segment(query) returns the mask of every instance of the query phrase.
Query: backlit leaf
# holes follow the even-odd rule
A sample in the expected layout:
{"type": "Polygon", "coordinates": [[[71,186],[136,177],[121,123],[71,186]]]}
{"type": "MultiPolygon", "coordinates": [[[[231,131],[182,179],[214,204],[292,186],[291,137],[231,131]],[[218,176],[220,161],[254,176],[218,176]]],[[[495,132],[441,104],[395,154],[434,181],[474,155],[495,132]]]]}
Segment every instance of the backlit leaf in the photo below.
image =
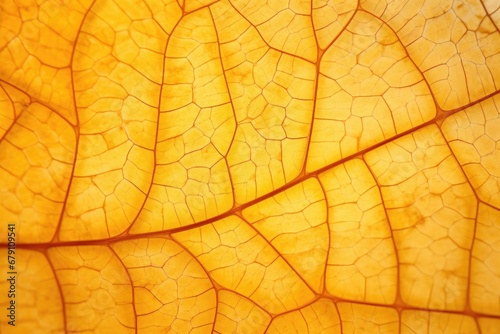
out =
{"type": "Polygon", "coordinates": [[[497,333],[500,327],[500,5],[495,0],[405,0],[399,1],[265,0],[0,0],[0,276],[1,333],[497,333]],[[9,269],[7,240],[10,224],[15,224],[15,266],[9,269]],[[8,316],[12,300],[16,307],[15,328],[8,316]],[[15,278],[15,297],[10,295],[12,274],[15,278]]]}

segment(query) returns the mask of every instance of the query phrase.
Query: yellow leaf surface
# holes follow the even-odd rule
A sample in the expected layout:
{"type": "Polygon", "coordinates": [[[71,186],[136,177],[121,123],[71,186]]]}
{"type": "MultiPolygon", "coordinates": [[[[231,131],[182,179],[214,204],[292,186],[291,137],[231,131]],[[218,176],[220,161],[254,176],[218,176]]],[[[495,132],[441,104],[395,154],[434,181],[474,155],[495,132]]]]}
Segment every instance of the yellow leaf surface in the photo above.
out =
{"type": "Polygon", "coordinates": [[[5,0],[0,2],[0,271],[1,333],[497,333],[500,329],[500,6],[495,0],[405,0],[399,1],[267,0],[5,0]]]}

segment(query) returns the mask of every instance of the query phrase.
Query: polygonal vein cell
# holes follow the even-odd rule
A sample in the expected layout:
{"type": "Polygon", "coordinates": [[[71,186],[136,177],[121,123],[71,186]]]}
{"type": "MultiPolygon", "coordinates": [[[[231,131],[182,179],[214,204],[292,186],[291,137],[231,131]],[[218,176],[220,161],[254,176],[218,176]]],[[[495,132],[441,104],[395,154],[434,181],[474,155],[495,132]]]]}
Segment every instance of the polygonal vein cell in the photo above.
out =
{"type": "Polygon", "coordinates": [[[314,122],[307,162],[307,171],[313,171],[401,133],[427,121],[435,117],[435,105],[423,77],[407,55],[396,34],[383,22],[369,13],[359,11],[354,17],[347,27],[327,50],[321,60],[319,72],[314,122]]]}
{"type": "Polygon", "coordinates": [[[362,1],[362,6],[389,24],[397,33],[409,55],[423,73],[439,106],[444,109],[453,109],[475,101],[498,90],[500,86],[500,33],[488,15],[480,0],[436,2],[432,0],[388,1],[369,1],[362,1]]]}
{"type": "Polygon", "coordinates": [[[500,291],[496,288],[500,283],[500,210],[492,208],[481,203],[479,207],[474,244],[472,252],[470,279],[470,292],[469,296],[472,309],[477,312],[496,316],[500,316],[500,291]]]}
{"type": "Polygon", "coordinates": [[[248,21],[251,25],[255,27],[266,43],[271,47],[279,50],[284,53],[289,53],[307,59],[311,61],[315,61],[317,56],[317,46],[311,18],[311,4],[307,2],[299,2],[284,0],[271,1],[265,0],[250,1],[233,0],[229,3],[244,17],[243,20],[248,21]]]}
{"type": "Polygon", "coordinates": [[[365,160],[381,187],[382,196],[392,230],[399,261],[400,280],[399,285],[401,297],[407,304],[419,307],[442,310],[464,310],[469,276],[469,262],[473,236],[477,202],[474,194],[458,163],[452,155],[437,126],[431,125],[365,154],[365,160]]]}
{"type": "Polygon", "coordinates": [[[346,0],[342,1],[328,0],[312,0],[312,12],[311,14],[314,27],[319,48],[325,50],[338,36],[346,26],[354,15],[358,4],[356,0],[346,0]]]}
{"type": "Polygon", "coordinates": [[[119,242],[111,245],[122,261],[129,274],[134,296],[134,307],[137,319],[137,330],[141,332],[162,331],[171,331],[179,333],[209,333],[215,318],[216,304],[216,298],[214,289],[204,270],[192,256],[173,241],[160,238],[150,238],[119,242]]]}
{"type": "Polygon", "coordinates": [[[305,181],[272,197],[244,210],[243,217],[254,226],[265,239],[269,241],[305,282],[319,294],[324,288],[324,273],[329,240],[328,235],[328,228],[326,222],[326,204],[323,191],[317,180],[313,178],[305,181]]]}
{"type": "Polygon", "coordinates": [[[328,220],[330,232],[330,240],[328,261],[325,280],[327,290],[333,295],[352,300],[366,302],[390,304],[394,302],[396,296],[397,286],[398,265],[390,228],[379,190],[376,183],[365,164],[360,160],[356,159],[322,173],[319,178],[325,190],[328,203],[328,220]]]}
{"type": "Polygon", "coordinates": [[[261,37],[255,27],[251,25],[232,7],[225,2],[218,2],[211,7],[219,37],[221,57],[237,123],[236,132],[227,156],[229,168],[233,183],[236,204],[243,204],[286,184],[295,178],[302,170],[311,122],[314,93],[314,81],[316,70],[314,65],[292,54],[284,53],[269,47],[261,37]]]}
{"type": "Polygon", "coordinates": [[[367,333],[399,333],[400,323],[398,312],[393,308],[370,305],[342,302],[337,304],[339,314],[342,321],[342,333],[353,333],[360,331],[367,333]]]}
{"type": "Polygon", "coordinates": [[[76,138],[74,129],[60,116],[52,110],[38,103],[34,103],[27,106],[0,143],[0,197],[0,215],[5,223],[0,226],[0,231],[7,235],[7,223],[17,223],[18,241],[23,242],[38,243],[51,241],[57,228],[64,204],[70,181],[76,146],[76,138]]]}
{"type": "Polygon", "coordinates": [[[233,204],[231,181],[225,157],[232,139],[235,125],[233,112],[219,56],[217,36],[209,9],[205,8],[183,17],[169,38],[165,57],[164,82],[162,86],[156,155],[156,168],[151,191],[143,209],[131,231],[137,233],[174,228],[210,218],[229,210],[233,204]]]}
{"type": "Polygon", "coordinates": [[[7,132],[20,115],[26,108],[30,103],[30,97],[18,89],[4,82],[0,82],[0,140],[2,140],[7,132]]]}
{"type": "Polygon", "coordinates": [[[186,231],[174,234],[174,238],[187,248],[191,253],[195,255],[214,281],[223,287],[232,290],[246,297],[271,314],[278,314],[302,306],[313,299],[314,295],[312,291],[280,255],[271,247],[267,241],[245,222],[236,216],[231,216],[212,224],[186,231]]]}
{"type": "Polygon", "coordinates": [[[19,0],[11,0],[0,3],[0,60],[0,78],[7,81],[25,91],[43,104],[49,107],[74,126],[77,123],[70,66],[73,48],[78,35],[80,26],[85,14],[92,3],[90,0],[57,2],[53,1],[43,1],[39,3],[19,0]]]}
{"type": "MultiPolygon", "coordinates": [[[[163,57],[167,35],[162,26],[154,18],[148,6],[144,3],[108,2],[96,2],[87,16],[75,48],[73,62],[75,97],[80,123],[80,133],[77,160],[60,232],[60,239],[65,240],[98,239],[111,237],[121,233],[130,226],[137,216],[151,187],[158,116],[158,107],[162,77],[163,57]],[[126,11],[126,7],[134,7],[134,11],[126,11]]],[[[174,14],[168,20],[175,20],[174,14]]]]}
{"type": "Polygon", "coordinates": [[[459,163],[462,167],[468,179],[478,195],[479,199],[497,208],[500,208],[500,98],[498,94],[490,98],[465,110],[448,117],[441,126],[442,131],[459,163]]]}
{"type": "Polygon", "coordinates": [[[133,303],[133,292],[129,276],[122,263],[107,246],[67,246],[63,247],[50,248],[48,252],[49,259],[54,269],[62,294],[62,298],[64,302],[66,326],[65,330],[69,332],[103,332],[118,331],[122,333],[134,333],[136,329],[136,320],[133,303]]]}
{"type": "Polygon", "coordinates": [[[402,312],[401,319],[401,331],[404,333],[432,332],[441,333],[468,333],[472,334],[481,333],[493,333],[482,326],[482,331],[480,332],[477,324],[474,318],[468,315],[433,312],[414,310],[406,310],[402,312]]]}
{"type": "Polygon", "coordinates": [[[340,318],[336,306],[331,300],[325,299],[321,299],[313,303],[300,309],[274,318],[266,333],[281,333],[283,334],[296,332],[297,333],[341,333],[340,318]]]}
{"type": "Polygon", "coordinates": [[[271,316],[265,311],[249,299],[231,291],[227,290],[220,290],[218,294],[218,300],[217,315],[214,327],[214,331],[221,334],[232,333],[265,333],[271,321],[271,316]]]}

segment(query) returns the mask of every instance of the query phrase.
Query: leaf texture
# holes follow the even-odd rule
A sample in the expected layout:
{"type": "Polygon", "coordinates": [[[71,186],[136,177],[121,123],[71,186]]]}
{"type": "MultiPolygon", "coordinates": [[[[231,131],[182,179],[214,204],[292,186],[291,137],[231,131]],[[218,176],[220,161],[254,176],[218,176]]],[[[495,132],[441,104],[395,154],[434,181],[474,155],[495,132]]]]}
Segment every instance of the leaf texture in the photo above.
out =
{"type": "MultiPolygon", "coordinates": [[[[496,0],[309,1],[187,0],[5,0],[0,3],[0,253],[7,258],[8,223],[16,225],[16,327],[10,326],[6,315],[0,318],[0,332],[18,333],[497,333],[500,327],[500,8],[496,0]]],[[[1,279],[0,294],[9,291],[10,281],[1,279]]],[[[0,271],[7,276],[8,260],[1,260],[0,271]]],[[[4,295],[0,305],[5,311],[10,302],[4,295]]]]}

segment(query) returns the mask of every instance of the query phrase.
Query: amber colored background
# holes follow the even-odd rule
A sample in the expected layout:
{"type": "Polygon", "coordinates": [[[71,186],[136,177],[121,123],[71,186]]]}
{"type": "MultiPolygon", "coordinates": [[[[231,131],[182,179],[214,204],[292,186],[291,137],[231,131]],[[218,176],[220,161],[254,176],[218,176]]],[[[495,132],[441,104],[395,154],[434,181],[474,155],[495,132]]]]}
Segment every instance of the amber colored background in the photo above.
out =
{"type": "Polygon", "coordinates": [[[496,0],[402,0],[398,1],[304,0],[0,0],[0,311],[0,333],[500,333],[500,3],[496,0]],[[16,223],[16,328],[7,325],[7,223],[16,223]]]}

